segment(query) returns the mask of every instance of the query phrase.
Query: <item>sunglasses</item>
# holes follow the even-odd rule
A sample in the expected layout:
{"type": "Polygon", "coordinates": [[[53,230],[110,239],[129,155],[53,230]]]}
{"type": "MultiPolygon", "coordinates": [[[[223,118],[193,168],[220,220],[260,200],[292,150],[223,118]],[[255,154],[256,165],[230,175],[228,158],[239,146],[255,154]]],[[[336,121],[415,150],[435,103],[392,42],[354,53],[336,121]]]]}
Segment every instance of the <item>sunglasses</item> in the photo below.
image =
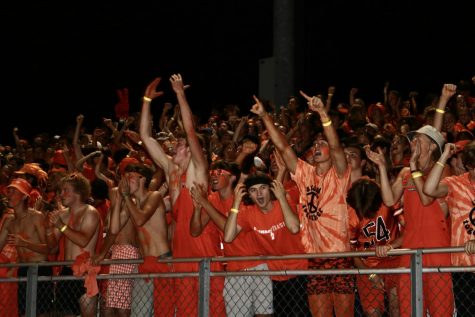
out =
{"type": "Polygon", "coordinates": [[[231,174],[231,173],[225,170],[221,169],[214,169],[216,170],[211,170],[210,172],[210,176],[217,176],[226,175],[230,176],[231,174]]]}

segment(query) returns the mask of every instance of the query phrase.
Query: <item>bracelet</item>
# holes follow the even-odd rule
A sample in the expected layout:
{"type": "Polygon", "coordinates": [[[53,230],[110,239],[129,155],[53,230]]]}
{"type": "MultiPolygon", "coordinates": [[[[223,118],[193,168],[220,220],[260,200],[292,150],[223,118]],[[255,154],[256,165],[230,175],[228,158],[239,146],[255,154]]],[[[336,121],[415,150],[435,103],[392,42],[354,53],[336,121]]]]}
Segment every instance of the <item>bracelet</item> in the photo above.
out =
{"type": "Polygon", "coordinates": [[[416,172],[412,172],[411,175],[413,179],[419,178],[419,177],[423,176],[423,173],[420,171],[414,171],[416,172]]]}
{"type": "Polygon", "coordinates": [[[445,110],[444,109],[436,108],[436,110],[435,111],[439,113],[444,114],[445,112],[445,110]]]}
{"type": "Polygon", "coordinates": [[[60,228],[60,232],[64,232],[68,227],[68,225],[64,224],[66,225],[64,225],[60,228]]]}
{"type": "Polygon", "coordinates": [[[445,168],[445,164],[442,163],[438,161],[436,161],[436,164],[442,167],[443,168],[445,168]]]}
{"type": "Polygon", "coordinates": [[[239,209],[235,208],[231,208],[230,211],[231,212],[236,214],[239,213],[239,209]]]}
{"type": "Polygon", "coordinates": [[[144,95],[143,100],[147,102],[151,102],[152,100],[152,99],[146,96],[145,97],[144,95]]]}
{"type": "Polygon", "coordinates": [[[333,123],[331,122],[333,121],[329,120],[325,122],[322,122],[322,126],[327,127],[331,125],[333,123]]]}
{"type": "Polygon", "coordinates": [[[368,279],[371,280],[375,279],[377,275],[374,273],[373,273],[369,275],[368,279]]]}

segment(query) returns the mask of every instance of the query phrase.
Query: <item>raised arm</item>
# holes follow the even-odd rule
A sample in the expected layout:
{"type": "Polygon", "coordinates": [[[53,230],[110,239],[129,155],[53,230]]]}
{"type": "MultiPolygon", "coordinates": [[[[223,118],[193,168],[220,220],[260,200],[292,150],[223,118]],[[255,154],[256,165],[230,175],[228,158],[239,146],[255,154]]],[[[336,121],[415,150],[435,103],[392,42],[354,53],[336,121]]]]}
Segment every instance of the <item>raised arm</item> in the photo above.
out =
{"type": "Polygon", "coordinates": [[[307,101],[310,110],[319,113],[326,139],[329,145],[332,162],[336,169],[338,175],[342,176],[345,172],[348,167],[348,165],[345,154],[343,148],[340,143],[338,135],[336,129],[326,111],[323,103],[320,98],[316,97],[311,97],[306,94],[302,91],[299,92],[307,101]]]}
{"type": "Polygon", "coordinates": [[[296,214],[292,210],[286,198],[286,192],[281,182],[274,179],[272,183],[271,189],[279,202],[281,206],[285,224],[287,228],[292,234],[297,234],[300,230],[300,222],[296,214]]]}
{"type": "Polygon", "coordinates": [[[439,99],[434,118],[434,122],[433,126],[439,131],[442,131],[443,122],[443,118],[445,111],[446,106],[449,100],[456,92],[457,86],[453,84],[444,84],[439,99]]]}
{"type": "MultiPolygon", "coordinates": [[[[73,147],[75,155],[76,160],[80,160],[83,156],[83,154],[79,143],[79,139],[81,130],[82,124],[84,120],[84,116],[80,113],[76,118],[76,125],[73,140],[73,147]]],[[[82,171],[82,167],[78,170],[82,171]]]]}
{"type": "Polygon", "coordinates": [[[328,87],[327,99],[326,100],[325,109],[327,113],[330,111],[331,107],[332,99],[335,92],[335,87],[333,86],[329,86],[331,87],[328,87]]]}
{"type": "Polygon", "coordinates": [[[434,165],[431,170],[424,184],[423,189],[425,194],[436,198],[445,197],[448,193],[448,186],[440,182],[446,165],[447,160],[456,152],[455,144],[451,143],[446,143],[444,147],[444,151],[438,161],[434,165]]]}
{"type": "Polygon", "coordinates": [[[224,242],[228,243],[232,242],[242,229],[237,223],[237,219],[239,211],[240,206],[242,199],[246,192],[246,188],[244,184],[240,183],[235,187],[234,194],[234,199],[233,204],[225,224],[224,231],[224,242]]]}
{"type": "Polygon", "coordinates": [[[151,125],[152,119],[150,111],[150,104],[152,100],[164,94],[162,91],[156,91],[157,87],[161,80],[161,78],[159,77],[153,80],[147,87],[143,99],[142,109],[140,119],[140,136],[142,140],[143,144],[150,155],[154,162],[168,174],[170,162],[170,160],[163,149],[159,142],[152,136],[151,130],[152,126],[151,125]]]}
{"type": "Polygon", "coordinates": [[[392,185],[390,184],[384,154],[380,148],[377,152],[371,151],[370,146],[366,146],[365,149],[368,159],[372,161],[378,167],[380,176],[380,183],[383,202],[386,206],[391,207],[395,205],[399,201],[402,196],[403,191],[402,182],[402,172],[404,169],[400,172],[396,180],[392,185]]]}
{"type": "Polygon", "coordinates": [[[276,127],[272,118],[266,111],[261,101],[255,96],[253,96],[255,103],[252,107],[251,111],[259,116],[262,120],[268,132],[269,136],[275,147],[280,153],[284,159],[288,169],[291,173],[295,173],[297,165],[298,159],[295,153],[289,144],[286,138],[277,127],[276,127]]]}
{"type": "Polygon", "coordinates": [[[184,129],[189,147],[191,152],[191,159],[198,173],[203,175],[202,180],[207,180],[207,170],[208,164],[194,127],[193,116],[185,94],[185,87],[181,74],[173,74],[170,78],[171,85],[177,97],[184,129]]]}

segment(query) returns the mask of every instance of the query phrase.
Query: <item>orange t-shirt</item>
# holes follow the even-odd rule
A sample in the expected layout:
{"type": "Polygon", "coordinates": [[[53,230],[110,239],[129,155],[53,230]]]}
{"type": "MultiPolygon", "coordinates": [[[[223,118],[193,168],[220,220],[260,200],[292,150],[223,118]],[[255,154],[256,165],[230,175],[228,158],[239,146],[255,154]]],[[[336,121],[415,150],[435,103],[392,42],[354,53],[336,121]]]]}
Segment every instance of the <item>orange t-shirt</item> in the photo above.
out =
{"type": "MultiPolygon", "coordinates": [[[[390,208],[382,204],[380,208],[377,212],[374,218],[367,218],[359,219],[354,209],[349,206],[350,227],[351,241],[354,249],[358,251],[363,251],[374,250],[377,245],[386,245],[392,242],[400,235],[398,221],[398,216],[394,216],[390,208]]],[[[398,261],[397,257],[366,257],[361,259],[367,267],[378,267],[380,263],[394,260],[398,261]]]]}
{"type": "MultiPolygon", "coordinates": [[[[448,206],[451,218],[451,246],[463,246],[467,241],[475,238],[475,187],[471,184],[470,175],[468,172],[461,175],[447,177],[441,180],[442,183],[448,186],[448,193],[445,198],[448,206]]],[[[471,266],[475,265],[475,256],[470,256],[463,252],[452,253],[451,256],[452,265],[459,266],[471,266]]]]}
{"type": "MultiPolygon", "coordinates": [[[[276,200],[272,202],[273,207],[268,213],[263,213],[258,206],[252,205],[247,206],[241,205],[237,221],[243,232],[253,232],[262,256],[263,255],[274,255],[278,256],[285,255],[301,254],[305,253],[301,240],[301,233],[293,234],[286,228],[280,203],[276,200]]],[[[269,260],[268,265],[270,270],[306,270],[309,262],[305,259],[290,259],[288,260],[269,260]]],[[[272,276],[272,280],[287,280],[293,276],[272,276]]],[[[290,207],[296,213],[293,203],[289,202],[290,207]]]]}
{"type": "MultiPolygon", "coordinates": [[[[211,221],[204,229],[202,233],[197,237],[193,237],[190,232],[190,222],[194,211],[193,202],[189,190],[183,185],[175,204],[173,206],[172,216],[175,221],[175,230],[172,242],[172,252],[174,258],[207,257],[215,257],[221,255],[220,244],[220,236],[219,231],[215,224],[211,221]]],[[[198,271],[198,263],[177,263],[172,264],[177,271],[198,271]]],[[[222,264],[214,261],[211,265],[212,271],[222,270],[222,264]]]]}
{"type": "MultiPolygon", "coordinates": [[[[245,256],[255,256],[260,255],[254,235],[250,232],[240,232],[232,242],[223,244],[224,250],[224,255],[228,257],[245,256]]],[[[230,208],[232,207],[234,196],[232,195],[228,198],[224,200],[221,200],[218,192],[212,192],[208,197],[208,199],[213,206],[226,217],[228,216],[230,208]]],[[[227,264],[227,271],[237,271],[249,268],[251,268],[263,263],[263,261],[251,261],[246,260],[242,261],[229,261],[227,264]]],[[[222,237],[222,233],[220,230],[220,234],[222,237]]]]}
{"type": "Polygon", "coordinates": [[[335,167],[330,168],[324,175],[318,175],[315,167],[300,159],[299,158],[295,174],[291,174],[292,179],[296,182],[300,192],[299,217],[301,224],[302,240],[306,253],[336,252],[344,252],[349,251],[349,235],[348,212],[346,200],[347,191],[350,185],[351,168],[349,165],[342,178],[338,177],[335,167]]]}
{"type": "MultiPolygon", "coordinates": [[[[408,172],[403,178],[404,193],[403,191],[404,213],[405,226],[404,229],[404,237],[402,247],[414,249],[420,248],[443,247],[450,247],[450,235],[447,220],[444,216],[438,201],[434,200],[430,205],[424,206],[421,201],[417,190],[413,184],[409,182],[410,172],[408,172]]],[[[428,254],[424,256],[424,265],[450,265],[450,254],[428,254]]],[[[401,265],[406,265],[402,261],[401,265]]]]}

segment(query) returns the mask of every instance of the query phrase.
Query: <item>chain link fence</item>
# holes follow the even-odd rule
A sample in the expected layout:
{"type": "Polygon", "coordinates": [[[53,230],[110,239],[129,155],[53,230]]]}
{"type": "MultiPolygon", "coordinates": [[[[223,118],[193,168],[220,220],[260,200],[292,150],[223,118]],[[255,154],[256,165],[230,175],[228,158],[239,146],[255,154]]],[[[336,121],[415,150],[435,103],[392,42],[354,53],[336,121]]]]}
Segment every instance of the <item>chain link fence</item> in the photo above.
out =
{"type": "MultiPolygon", "coordinates": [[[[391,256],[409,255],[411,259],[409,267],[369,269],[311,269],[303,271],[270,271],[265,263],[269,261],[296,258],[345,258],[357,256],[373,256],[374,252],[357,252],[270,257],[254,257],[232,258],[232,260],[261,260],[260,264],[246,270],[237,272],[211,272],[211,262],[220,261],[226,263],[230,258],[185,259],[201,263],[198,272],[175,272],[171,269],[157,273],[139,274],[138,269],[141,260],[124,260],[104,261],[105,265],[109,264],[134,266],[132,274],[98,274],[97,279],[97,295],[93,297],[86,296],[85,279],[73,276],[69,262],[42,263],[38,265],[30,264],[1,264],[0,269],[8,269],[8,274],[0,279],[0,316],[105,316],[133,316],[137,317],[162,316],[178,317],[185,316],[227,316],[246,317],[258,314],[290,317],[339,316],[473,316],[475,309],[475,267],[422,267],[425,251],[445,253],[462,252],[461,247],[425,250],[391,250],[391,256]],[[321,283],[336,285],[329,294],[321,283]],[[345,283],[346,287],[341,288],[341,283],[345,283]]],[[[165,265],[172,266],[176,259],[165,265]]]]}

